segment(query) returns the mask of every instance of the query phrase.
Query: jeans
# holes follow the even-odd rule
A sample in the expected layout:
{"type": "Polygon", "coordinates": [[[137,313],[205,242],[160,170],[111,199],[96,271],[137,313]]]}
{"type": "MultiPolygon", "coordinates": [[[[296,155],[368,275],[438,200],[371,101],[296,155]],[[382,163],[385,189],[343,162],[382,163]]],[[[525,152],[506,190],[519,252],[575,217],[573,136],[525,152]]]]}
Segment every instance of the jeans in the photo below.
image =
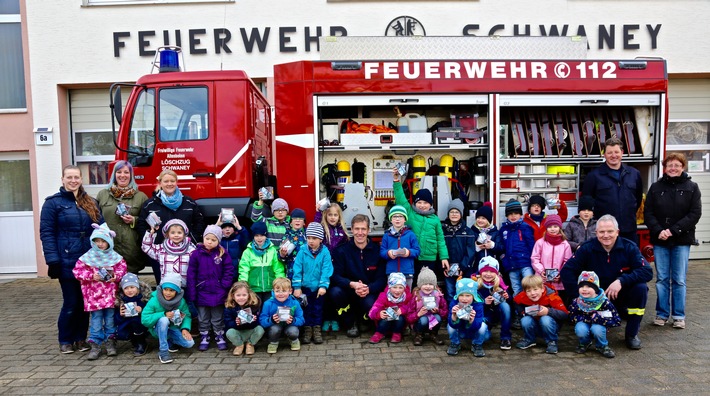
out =
{"type": "Polygon", "coordinates": [[[99,345],[100,345],[110,337],[115,337],[117,329],[114,323],[114,308],[106,308],[91,312],[90,317],[89,340],[99,345]]]}
{"type": "Polygon", "coordinates": [[[533,342],[539,335],[547,342],[558,340],[558,324],[551,316],[547,315],[539,317],[539,319],[535,319],[534,317],[525,315],[521,318],[521,323],[524,333],[524,338],[533,342]]]}
{"type": "Polygon", "coordinates": [[[159,352],[168,352],[169,346],[169,341],[178,346],[185,348],[191,348],[194,344],[194,340],[188,340],[183,337],[182,330],[175,326],[171,326],[170,318],[165,317],[161,317],[155,327],[155,332],[159,342],[159,352]]]}
{"type": "Polygon", "coordinates": [[[301,290],[303,294],[307,296],[308,305],[303,309],[304,319],[304,326],[321,326],[323,322],[323,308],[326,295],[318,297],[316,288],[315,292],[308,288],[303,287],[301,290]]]}
{"type": "MultiPolygon", "coordinates": [[[[475,345],[481,345],[490,338],[490,333],[486,324],[487,323],[482,323],[480,327],[471,341],[475,345]]],[[[447,330],[451,344],[459,345],[462,338],[468,338],[463,330],[456,329],[447,324],[447,330]]]]}
{"type": "Polygon", "coordinates": [[[268,338],[270,343],[278,343],[282,333],[292,342],[298,339],[299,333],[299,328],[293,325],[290,325],[284,322],[280,323],[275,323],[266,330],[268,333],[268,338]]]}
{"type": "Polygon", "coordinates": [[[574,330],[576,335],[579,339],[580,343],[586,345],[591,341],[591,336],[593,336],[595,340],[595,346],[599,347],[603,347],[609,344],[606,337],[607,331],[606,327],[602,325],[598,324],[589,324],[582,322],[578,322],[575,326],[574,330]]]}
{"type": "Polygon", "coordinates": [[[484,315],[488,323],[495,323],[499,321],[501,323],[500,340],[512,340],[511,325],[511,307],[506,301],[497,305],[493,305],[490,310],[489,308],[484,309],[484,315]]]}
{"type": "Polygon", "coordinates": [[[690,246],[686,245],[666,247],[655,245],[654,250],[655,262],[657,275],[656,286],[657,295],[656,312],[657,316],[666,319],[670,317],[674,319],[685,319],[686,283],[690,246]]]}
{"type": "Polygon", "coordinates": [[[524,267],[522,268],[514,269],[509,271],[509,277],[511,282],[511,286],[513,289],[513,293],[514,293],[513,297],[522,291],[522,279],[527,276],[534,275],[534,271],[533,271],[532,267],[524,267]]]}
{"type": "Polygon", "coordinates": [[[79,281],[71,278],[59,278],[60,287],[61,286],[63,301],[59,316],[57,321],[58,331],[58,340],[60,344],[70,344],[80,341],[85,341],[89,325],[89,313],[84,311],[83,298],[79,281]]]}
{"type": "Polygon", "coordinates": [[[434,326],[433,326],[431,330],[429,325],[430,321],[427,315],[422,316],[418,318],[414,325],[414,330],[419,333],[427,333],[431,332],[436,334],[440,326],[442,320],[440,314],[433,314],[433,318],[434,317],[438,323],[434,326]]]}
{"type": "Polygon", "coordinates": [[[451,303],[454,299],[456,292],[456,283],[458,279],[458,277],[454,276],[452,277],[445,277],[446,291],[446,299],[448,303],[451,303]]]}
{"type": "Polygon", "coordinates": [[[262,338],[265,333],[264,327],[258,325],[252,329],[236,329],[232,328],[226,331],[226,336],[233,345],[238,346],[243,345],[245,342],[252,345],[256,345],[258,341],[262,338]]]}
{"type": "Polygon", "coordinates": [[[398,333],[401,334],[406,324],[406,318],[401,314],[397,320],[386,320],[382,319],[377,322],[376,331],[382,334],[386,334],[390,332],[394,334],[398,333]]]}

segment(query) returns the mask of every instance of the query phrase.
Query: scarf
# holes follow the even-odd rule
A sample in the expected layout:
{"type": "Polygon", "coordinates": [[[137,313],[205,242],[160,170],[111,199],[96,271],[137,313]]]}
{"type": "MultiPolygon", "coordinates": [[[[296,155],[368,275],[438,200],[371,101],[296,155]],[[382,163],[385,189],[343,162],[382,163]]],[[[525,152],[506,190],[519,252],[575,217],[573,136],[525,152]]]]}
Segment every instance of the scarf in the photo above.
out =
{"type": "Polygon", "coordinates": [[[388,287],[387,292],[387,298],[389,302],[396,304],[402,303],[405,299],[406,295],[406,289],[399,298],[395,298],[391,293],[390,289],[388,287]]]}
{"type": "Polygon", "coordinates": [[[443,224],[444,229],[445,233],[452,234],[456,234],[457,231],[463,227],[462,222],[460,222],[455,225],[451,224],[447,219],[443,224]]]}
{"type": "Polygon", "coordinates": [[[92,267],[97,268],[106,268],[111,267],[120,262],[123,258],[120,254],[116,252],[110,247],[105,250],[100,250],[92,240],[91,242],[92,248],[78,259],[92,267]]]}
{"type": "Polygon", "coordinates": [[[436,212],[435,210],[432,206],[429,210],[425,211],[419,209],[414,205],[412,205],[412,208],[414,211],[416,213],[423,216],[426,216],[437,213],[436,212]]]}
{"type": "Polygon", "coordinates": [[[254,253],[257,257],[260,257],[264,255],[266,251],[271,245],[271,241],[267,238],[263,245],[263,247],[259,248],[255,242],[251,242],[252,249],[254,253]]]}
{"type": "Polygon", "coordinates": [[[166,237],[162,244],[163,248],[170,254],[175,255],[181,255],[186,253],[189,248],[191,242],[189,237],[185,237],[182,242],[176,244],[166,237]]]}
{"type": "Polygon", "coordinates": [[[176,211],[181,205],[183,200],[183,196],[179,188],[176,188],[175,192],[172,196],[168,196],[161,190],[158,194],[158,196],[161,200],[164,206],[168,208],[173,211],[176,211]]]}
{"type": "Polygon", "coordinates": [[[595,297],[590,298],[586,298],[579,296],[577,300],[577,303],[580,309],[584,312],[590,312],[597,311],[607,299],[605,294],[602,289],[599,294],[595,297]]]}
{"type": "Polygon", "coordinates": [[[404,226],[398,231],[393,227],[395,226],[391,226],[387,231],[389,234],[395,237],[399,237],[404,233],[407,228],[408,227],[404,226]]]}
{"type": "Polygon", "coordinates": [[[534,220],[536,223],[541,224],[542,224],[542,220],[543,220],[545,216],[545,212],[543,211],[538,215],[529,214],[530,218],[534,220]]]}
{"type": "Polygon", "coordinates": [[[553,235],[546,233],[545,232],[544,237],[545,241],[553,245],[558,245],[562,243],[563,242],[563,238],[561,234],[553,235]]]}
{"type": "MultiPolygon", "coordinates": [[[[429,311],[424,315],[427,317],[429,323],[428,326],[431,331],[435,326],[436,326],[440,323],[439,322],[435,315],[429,311]]],[[[429,294],[424,294],[420,289],[419,294],[423,302],[423,297],[433,297],[436,299],[439,295],[440,294],[436,291],[438,290],[434,290],[429,294]]]]}
{"type": "Polygon", "coordinates": [[[480,232],[484,232],[489,235],[490,235],[490,231],[493,230],[494,226],[495,225],[490,225],[489,227],[485,227],[483,228],[476,225],[475,226],[480,232]]]}
{"type": "Polygon", "coordinates": [[[120,187],[114,184],[109,188],[110,193],[117,199],[127,198],[130,199],[135,195],[137,191],[129,185],[123,188],[120,187]]]}
{"type": "Polygon", "coordinates": [[[315,257],[320,253],[323,248],[324,245],[322,243],[318,248],[314,250],[309,248],[309,250],[314,257],[315,257]]]}
{"type": "Polygon", "coordinates": [[[159,304],[166,312],[173,311],[179,307],[185,290],[181,290],[174,298],[170,300],[166,300],[163,294],[162,290],[162,286],[158,286],[156,289],[156,295],[158,299],[159,304]]]}

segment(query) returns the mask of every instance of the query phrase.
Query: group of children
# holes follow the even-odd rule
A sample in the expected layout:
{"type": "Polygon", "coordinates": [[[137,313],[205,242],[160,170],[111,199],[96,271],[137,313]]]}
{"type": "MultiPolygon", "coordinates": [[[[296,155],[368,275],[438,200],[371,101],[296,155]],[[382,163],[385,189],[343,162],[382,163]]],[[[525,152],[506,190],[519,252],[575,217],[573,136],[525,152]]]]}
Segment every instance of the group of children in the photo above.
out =
{"type": "MultiPolygon", "coordinates": [[[[104,223],[91,235],[92,249],[79,259],[74,272],[82,286],[86,311],[91,312],[88,360],[98,359],[103,344],[109,357],[116,354],[116,340],[131,340],[136,357],[146,353],[146,335],[158,337],[160,362],[169,363],[176,346],[188,348],[196,344],[191,335],[192,317],[197,317],[200,336],[198,350],[208,350],[212,334],[218,350],[227,350],[227,339],[235,346],[233,355],[253,355],[255,346],[265,334],[268,339],[267,353],[276,353],[281,335],[289,339],[292,351],[300,349],[300,343],[323,343],[322,330],[339,330],[326,295],[333,269],[330,251],[349,240],[339,204],[317,205],[317,218],[306,227],[305,211],[297,208],[289,213],[288,203],[280,198],[271,202],[272,217],[262,216],[263,198],[253,204],[251,234],[235,220],[206,227],[201,244],[192,244],[186,223],[174,219],[148,230],[142,239],[142,251],[160,263],[161,281],[154,292],[126,269],[125,261],[113,249],[112,233],[104,223]],[[161,244],[155,244],[155,233],[160,229],[165,237],[161,244]]],[[[451,343],[447,353],[457,355],[462,337],[472,339],[474,356],[486,356],[481,345],[491,336],[487,324],[501,322],[501,349],[511,349],[511,328],[520,320],[526,337],[516,345],[522,350],[535,344],[535,335],[542,335],[548,343],[548,352],[556,353],[556,330],[567,311],[559,295],[565,296],[558,272],[572,251],[561,229],[562,219],[556,215],[544,215],[545,200],[531,199],[530,216],[523,216],[521,203],[512,200],[506,204],[506,219],[499,231],[493,223],[491,205],[477,209],[474,229],[465,226],[463,201],[456,199],[449,205],[447,219],[441,224],[434,210],[431,193],[425,189],[417,191],[410,206],[395,173],[395,205],[387,213],[391,224],[382,237],[380,255],[386,262],[388,287],[378,298],[368,315],[377,325],[370,342],[376,344],[389,334],[393,343],[401,342],[404,329],[413,328],[413,343],[420,346],[426,336],[439,345],[444,343],[436,334],[445,319],[451,343]],[[499,257],[511,284],[513,295],[509,295],[495,257],[499,257]],[[531,222],[544,230],[537,242],[531,222]],[[438,287],[437,276],[444,279],[445,294],[438,287]]],[[[588,349],[591,333],[606,356],[613,355],[598,327],[618,325],[618,315],[598,287],[595,274],[587,274],[585,291],[570,307],[580,343],[577,352],[588,349]]],[[[587,201],[580,200],[580,214],[570,222],[574,236],[593,237],[591,208],[587,201]]]]}

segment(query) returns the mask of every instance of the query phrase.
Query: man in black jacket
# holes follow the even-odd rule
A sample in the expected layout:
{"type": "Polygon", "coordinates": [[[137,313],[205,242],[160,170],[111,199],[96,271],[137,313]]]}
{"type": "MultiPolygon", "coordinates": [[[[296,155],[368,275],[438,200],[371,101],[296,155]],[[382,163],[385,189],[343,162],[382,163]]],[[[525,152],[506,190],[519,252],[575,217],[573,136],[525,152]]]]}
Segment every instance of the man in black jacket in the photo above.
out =
{"type": "Polygon", "coordinates": [[[604,215],[597,221],[596,239],[592,239],[582,244],[571,258],[566,262],[561,271],[561,279],[570,298],[576,298],[578,293],[577,280],[582,271],[594,271],[599,277],[601,287],[620,313],[627,321],[625,332],[625,339],[627,347],[631,349],[641,349],[641,343],[638,334],[645,309],[648,293],[647,283],[653,278],[653,272],[650,266],[642,256],[640,251],[636,244],[629,240],[619,236],[619,227],[615,218],[610,215],[604,215]]]}
{"type": "Polygon", "coordinates": [[[356,320],[364,319],[380,293],[385,289],[387,279],[384,260],[380,258],[378,244],[369,240],[370,222],[367,216],[359,214],[352,218],[351,223],[353,238],[332,253],[334,270],[328,292],[338,315],[344,326],[348,329],[346,334],[350,337],[358,337],[360,333],[356,320]]]}

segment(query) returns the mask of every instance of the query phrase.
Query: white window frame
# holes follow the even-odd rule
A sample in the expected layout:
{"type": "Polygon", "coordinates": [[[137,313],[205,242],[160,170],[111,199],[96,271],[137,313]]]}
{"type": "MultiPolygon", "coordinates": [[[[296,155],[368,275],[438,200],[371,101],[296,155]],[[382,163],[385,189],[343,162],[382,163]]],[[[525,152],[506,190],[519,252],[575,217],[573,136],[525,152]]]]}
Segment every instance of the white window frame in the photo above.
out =
{"type": "Polygon", "coordinates": [[[82,0],[82,7],[99,6],[112,6],[135,5],[146,5],[165,4],[188,3],[233,3],[237,0],[82,0]]]}
{"type": "MultiPolygon", "coordinates": [[[[109,129],[95,128],[97,129],[87,129],[77,130],[72,132],[73,159],[73,163],[78,166],[83,163],[102,162],[112,162],[115,158],[115,153],[103,155],[91,155],[89,156],[79,155],[77,149],[78,136],[84,133],[108,133],[113,145],[113,138],[112,131],[109,129]]],[[[85,185],[92,186],[105,186],[108,184],[94,184],[84,183],[85,185]]],[[[87,179],[90,175],[86,175],[87,179]]]]}
{"type": "MultiPolygon", "coordinates": [[[[677,144],[670,144],[666,143],[666,155],[667,154],[675,151],[684,153],[688,151],[705,151],[710,152],[710,144],[706,143],[677,144]]],[[[708,134],[710,134],[710,119],[673,119],[669,120],[669,124],[674,123],[708,123],[708,134]]],[[[706,169],[702,172],[693,171],[689,169],[687,171],[691,174],[696,173],[707,174],[710,170],[706,169]]],[[[666,142],[668,141],[666,136],[666,142]]],[[[690,163],[689,166],[690,169],[690,163]]]]}
{"type": "MultiPolygon", "coordinates": [[[[21,14],[0,14],[0,24],[21,24],[21,14]]],[[[0,109],[0,114],[23,113],[27,113],[27,107],[22,108],[6,108],[0,109]]],[[[25,100],[27,100],[27,92],[25,89],[25,100]]],[[[24,76],[25,80],[22,82],[26,82],[26,76],[24,76]]],[[[24,56],[24,49],[23,51],[23,58],[24,56]]],[[[24,58],[23,60],[23,66],[24,64],[24,58]]]]}

